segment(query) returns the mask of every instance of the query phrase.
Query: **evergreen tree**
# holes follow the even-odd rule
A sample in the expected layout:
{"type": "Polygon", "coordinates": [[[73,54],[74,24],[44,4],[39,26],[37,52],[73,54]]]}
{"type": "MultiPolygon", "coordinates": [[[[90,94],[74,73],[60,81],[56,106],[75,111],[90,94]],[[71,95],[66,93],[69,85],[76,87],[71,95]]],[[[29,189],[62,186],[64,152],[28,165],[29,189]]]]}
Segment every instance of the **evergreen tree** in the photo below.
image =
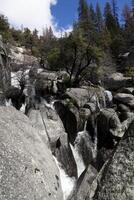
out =
{"type": "Polygon", "coordinates": [[[10,27],[8,20],[4,15],[0,15],[0,33],[2,36],[4,40],[4,42],[10,41],[11,38],[10,27]]]}
{"type": "Polygon", "coordinates": [[[119,23],[118,18],[118,13],[117,0],[112,0],[112,7],[113,15],[116,21],[118,27],[119,23]]]}
{"type": "Polygon", "coordinates": [[[130,11],[132,10],[127,7],[129,6],[125,6],[125,9],[124,7],[123,13],[125,21],[124,35],[126,44],[126,49],[131,49],[132,46],[134,46],[134,17],[132,12],[130,11]]]}
{"type": "Polygon", "coordinates": [[[119,26],[118,28],[116,20],[112,13],[112,9],[110,3],[108,2],[106,2],[105,9],[104,8],[104,13],[105,23],[106,27],[110,33],[112,37],[112,38],[117,35],[117,34],[119,30],[119,26]]]}
{"type": "Polygon", "coordinates": [[[91,26],[91,22],[89,8],[86,0],[79,0],[78,16],[78,27],[81,29],[82,33],[84,36],[85,37],[89,39],[90,37],[90,31],[89,33],[91,26]]]}
{"type": "Polygon", "coordinates": [[[91,20],[94,26],[96,26],[96,14],[92,3],[91,3],[89,8],[89,12],[91,20]]]}
{"type": "Polygon", "coordinates": [[[33,40],[31,32],[29,28],[24,28],[23,36],[23,40],[22,45],[24,45],[24,46],[32,51],[33,44],[33,40]]]}
{"type": "Polygon", "coordinates": [[[97,1],[96,8],[96,24],[98,32],[100,32],[102,30],[103,26],[103,19],[102,14],[99,3],[97,1]]]}

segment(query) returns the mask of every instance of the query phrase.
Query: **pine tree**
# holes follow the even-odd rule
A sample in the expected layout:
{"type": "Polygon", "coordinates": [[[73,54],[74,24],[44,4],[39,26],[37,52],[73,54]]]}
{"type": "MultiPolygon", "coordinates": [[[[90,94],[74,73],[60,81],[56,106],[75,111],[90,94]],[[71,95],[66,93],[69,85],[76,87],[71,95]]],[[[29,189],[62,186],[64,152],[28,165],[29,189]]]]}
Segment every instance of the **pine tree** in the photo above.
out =
{"type": "Polygon", "coordinates": [[[107,28],[113,38],[116,34],[117,36],[117,34],[119,30],[119,26],[118,28],[116,20],[112,13],[112,9],[110,3],[108,2],[107,1],[105,7],[104,11],[104,15],[106,28],[107,28]]]}
{"type": "Polygon", "coordinates": [[[89,7],[89,12],[91,20],[95,26],[96,24],[96,15],[92,2],[89,7]]]}
{"type": "Polygon", "coordinates": [[[134,46],[134,17],[132,12],[130,8],[126,5],[124,8],[123,13],[123,14],[125,21],[125,26],[124,33],[126,44],[126,49],[131,49],[132,46],[134,46]]]}
{"type": "Polygon", "coordinates": [[[102,14],[99,3],[97,1],[96,8],[96,24],[98,32],[100,32],[102,30],[103,26],[103,19],[102,14]]]}
{"type": "Polygon", "coordinates": [[[83,34],[86,38],[87,38],[91,37],[88,35],[90,35],[89,31],[91,27],[91,23],[89,8],[86,0],[81,0],[79,1],[78,16],[78,26],[81,30],[83,34]]]}
{"type": "Polygon", "coordinates": [[[113,15],[116,21],[117,25],[119,25],[118,17],[118,13],[117,0],[112,0],[112,7],[113,15]]]}

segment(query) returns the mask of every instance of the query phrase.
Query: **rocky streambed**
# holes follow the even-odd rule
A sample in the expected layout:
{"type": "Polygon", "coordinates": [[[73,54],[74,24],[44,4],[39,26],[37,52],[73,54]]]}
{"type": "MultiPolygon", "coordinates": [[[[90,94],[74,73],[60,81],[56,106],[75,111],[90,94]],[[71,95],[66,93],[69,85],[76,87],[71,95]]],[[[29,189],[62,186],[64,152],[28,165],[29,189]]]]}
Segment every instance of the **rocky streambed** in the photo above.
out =
{"type": "MultiPolygon", "coordinates": [[[[5,67],[4,74],[2,81],[4,89],[0,94],[0,193],[0,200],[72,200],[130,200],[134,199],[134,100],[134,85],[132,81],[129,77],[124,77],[123,74],[117,73],[111,75],[103,87],[99,85],[93,85],[87,82],[86,84],[76,88],[67,88],[65,83],[67,79],[67,73],[63,71],[59,72],[51,72],[39,68],[36,59],[36,65],[30,66],[34,58],[27,57],[27,65],[26,69],[20,68],[24,55],[18,56],[17,61],[12,58],[17,55],[12,51],[12,57],[11,55],[13,69],[19,69],[10,73],[7,61],[7,71],[5,67]]],[[[1,56],[1,65],[4,66],[1,56]]]]}

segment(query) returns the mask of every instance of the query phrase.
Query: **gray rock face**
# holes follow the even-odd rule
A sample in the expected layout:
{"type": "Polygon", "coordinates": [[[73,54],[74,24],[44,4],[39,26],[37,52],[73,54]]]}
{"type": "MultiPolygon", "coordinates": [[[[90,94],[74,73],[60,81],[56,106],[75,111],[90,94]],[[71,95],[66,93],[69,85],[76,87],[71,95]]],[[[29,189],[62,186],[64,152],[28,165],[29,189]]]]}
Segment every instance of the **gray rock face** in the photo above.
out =
{"type": "Polygon", "coordinates": [[[92,138],[92,140],[94,140],[96,135],[96,128],[97,130],[97,134],[98,146],[99,148],[104,147],[109,148],[113,148],[114,144],[113,138],[118,137],[122,137],[123,134],[122,129],[122,125],[120,121],[116,112],[112,109],[102,109],[96,116],[96,114],[89,116],[87,123],[87,129],[92,138]]]}
{"type": "Polygon", "coordinates": [[[113,156],[105,167],[103,171],[103,174],[101,179],[98,185],[95,196],[94,196],[93,200],[105,200],[103,199],[112,200],[129,200],[129,199],[133,200],[134,198],[134,166],[133,168],[134,162],[134,120],[120,142],[113,156]]]}
{"type": "Polygon", "coordinates": [[[36,89],[36,91],[40,93],[41,97],[42,96],[50,94],[58,94],[56,93],[61,91],[60,90],[62,91],[63,82],[62,81],[64,80],[64,76],[65,76],[63,72],[59,72],[59,73],[57,72],[47,71],[43,71],[37,74],[37,78],[35,83],[36,89]]]}
{"type": "Polygon", "coordinates": [[[116,112],[112,109],[103,109],[98,116],[97,119],[98,134],[100,133],[99,137],[105,139],[105,134],[111,133],[111,135],[119,137],[122,137],[122,134],[121,123],[116,112]]]}
{"type": "Polygon", "coordinates": [[[105,98],[104,89],[100,87],[84,87],[82,88],[72,88],[68,89],[66,93],[72,100],[76,102],[76,103],[79,107],[83,107],[86,104],[90,102],[90,103],[94,103],[95,105],[99,104],[101,108],[102,107],[105,107],[105,98]]]}
{"type": "Polygon", "coordinates": [[[0,88],[3,92],[4,91],[11,85],[11,78],[9,61],[6,48],[3,42],[2,43],[2,38],[0,35],[0,88]]]}
{"type": "Polygon", "coordinates": [[[134,90],[134,87],[127,87],[129,88],[125,87],[123,88],[122,88],[117,92],[120,93],[132,94],[134,90]]]}
{"type": "Polygon", "coordinates": [[[131,87],[131,78],[129,77],[123,77],[125,76],[121,73],[112,73],[114,74],[110,75],[106,82],[106,85],[109,90],[117,90],[123,87],[131,87]]]}
{"type": "Polygon", "coordinates": [[[49,145],[53,154],[57,159],[61,165],[61,167],[65,170],[66,174],[70,177],[77,177],[77,169],[75,161],[70,147],[67,134],[64,129],[62,122],[53,107],[48,107],[49,104],[45,106],[42,106],[40,111],[34,110],[31,111],[29,115],[33,125],[37,127],[40,132],[42,139],[42,140],[46,140],[48,145],[49,145]]]}
{"type": "Polygon", "coordinates": [[[23,200],[21,199],[30,200],[35,200],[33,199],[42,200],[63,200],[63,198],[59,176],[59,172],[54,161],[51,153],[46,144],[38,133],[38,130],[33,127],[29,119],[20,112],[11,107],[0,107],[0,161],[0,200],[23,200]]]}
{"type": "Polygon", "coordinates": [[[123,103],[127,105],[131,108],[134,109],[134,96],[132,94],[118,93],[114,96],[114,99],[119,102],[123,103]]]}
{"type": "Polygon", "coordinates": [[[73,143],[77,135],[78,125],[79,117],[79,113],[77,107],[76,109],[74,105],[73,104],[73,108],[69,106],[69,107],[67,106],[63,103],[59,101],[58,101],[54,103],[55,108],[62,121],[64,125],[65,130],[68,134],[69,141],[72,143],[73,143]]]}
{"type": "Polygon", "coordinates": [[[23,67],[31,66],[34,64],[32,63],[37,63],[38,65],[38,61],[37,58],[29,54],[31,53],[23,47],[17,47],[9,45],[9,47],[8,47],[10,51],[9,56],[11,61],[11,65],[13,70],[19,70],[23,65],[23,67]]]}

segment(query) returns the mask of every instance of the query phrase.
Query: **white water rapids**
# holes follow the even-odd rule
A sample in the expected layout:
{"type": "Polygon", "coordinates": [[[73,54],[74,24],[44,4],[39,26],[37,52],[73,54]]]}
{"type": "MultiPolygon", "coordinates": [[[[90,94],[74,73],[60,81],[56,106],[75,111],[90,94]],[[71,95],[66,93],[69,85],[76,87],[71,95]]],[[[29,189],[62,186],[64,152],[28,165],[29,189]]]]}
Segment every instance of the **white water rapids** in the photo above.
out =
{"type": "Polygon", "coordinates": [[[56,159],[53,155],[53,157],[58,168],[60,173],[60,177],[61,185],[63,193],[64,200],[68,200],[67,199],[73,190],[73,189],[75,185],[76,179],[74,178],[69,177],[65,172],[63,168],[61,168],[60,164],[57,160],[57,157],[56,159]]]}

